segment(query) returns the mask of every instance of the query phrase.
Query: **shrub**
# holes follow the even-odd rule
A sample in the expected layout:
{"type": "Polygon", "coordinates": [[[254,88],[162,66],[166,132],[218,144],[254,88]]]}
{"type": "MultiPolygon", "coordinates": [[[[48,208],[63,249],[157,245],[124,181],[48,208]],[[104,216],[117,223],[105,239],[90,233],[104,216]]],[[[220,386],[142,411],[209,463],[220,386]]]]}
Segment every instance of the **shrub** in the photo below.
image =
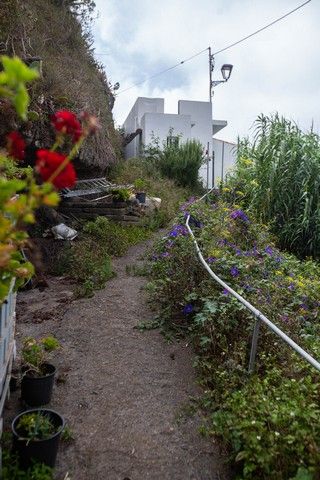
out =
{"type": "Polygon", "coordinates": [[[152,161],[162,176],[172,179],[179,185],[183,187],[195,188],[199,186],[199,169],[203,162],[203,148],[200,142],[196,140],[188,140],[187,142],[180,144],[173,143],[169,144],[163,143],[162,149],[157,142],[146,148],[145,153],[148,161],[152,161]]]}
{"type": "Polygon", "coordinates": [[[315,258],[320,258],[320,191],[319,187],[320,169],[320,140],[318,135],[312,132],[304,133],[293,123],[276,115],[269,117],[261,115],[256,122],[256,133],[252,143],[247,139],[240,141],[238,149],[238,160],[235,170],[229,177],[226,184],[227,196],[238,197],[237,201],[247,208],[261,221],[270,223],[273,232],[277,235],[280,246],[302,257],[311,255],[315,258]]]}
{"type": "Polygon", "coordinates": [[[159,324],[182,335],[188,335],[193,342],[197,354],[196,363],[204,390],[203,405],[207,410],[209,421],[204,431],[222,436],[232,450],[232,457],[238,466],[239,478],[254,480],[258,478],[280,480],[297,478],[316,479],[320,476],[319,459],[320,445],[318,424],[320,383],[316,372],[262,324],[260,331],[255,376],[249,377],[247,372],[254,319],[241,304],[209,277],[196,256],[194,246],[184,226],[186,212],[192,213],[192,227],[206,259],[215,273],[260,310],[299,344],[317,358],[320,353],[318,311],[319,307],[320,279],[318,265],[311,261],[302,261],[277,249],[267,227],[252,220],[238,205],[228,204],[216,196],[207,205],[188,202],[181,207],[181,212],[167,235],[158,242],[151,258],[151,281],[148,286],[151,298],[159,311],[159,324]]]}

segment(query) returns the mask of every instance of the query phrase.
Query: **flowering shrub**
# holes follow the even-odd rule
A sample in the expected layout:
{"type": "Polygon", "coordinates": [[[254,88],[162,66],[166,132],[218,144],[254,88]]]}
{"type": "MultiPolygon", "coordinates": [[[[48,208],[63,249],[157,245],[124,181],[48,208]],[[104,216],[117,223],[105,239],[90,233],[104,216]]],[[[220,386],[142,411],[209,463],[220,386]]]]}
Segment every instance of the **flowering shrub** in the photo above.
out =
{"type": "MultiPolygon", "coordinates": [[[[56,132],[56,141],[50,150],[38,149],[35,172],[28,168],[21,168],[18,162],[24,159],[26,144],[20,133],[15,131],[10,133],[7,138],[7,151],[0,151],[0,305],[6,297],[15,278],[17,287],[32,275],[33,267],[30,262],[25,260],[21,250],[26,244],[28,238],[24,227],[35,222],[34,211],[42,205],[57,206],[59,198],[55,189],[59,190],[66,187],[72,187],[76,179],[76,174],[71,161],[77,153],[85,138],[97,128],[96,119],[86,114],[82,116],[82,125],[73,113],[65,111],[59,111],[52,118],[52,124],[56,132]],[[69,135],[73,144],[69,155],[58,151],[66,148],[66,139],[69,135]],[[39,186],[39,181],[44,182],[39,186]]],[[[29,97],[26,84],[38,78],[38,73],[24,64],[18,57],[12,58],[1,56],[3,69],[0,73],[0,97],[12,102],[20,119],[26,120],[29,97]]]]}
{"type": "Polygon", "coordinates": [[[149,290],[155,303],[160,309],[161,324],[191,337],[197,350],[197,364],[205,391],[203,404],[208,410],[210,421],[206,431],[221,436],[230,445],[241,479],[318,479],[320,472],[320,433],[318,425],[320,384],[317,373],[262,324],[260,331],[256,369],[256,373],[249,378],[247,373],[251,340],[254,320],[244,307],[225,290],[210,278],[199,262],[191,238],[184,234],[185,215],[190,212],[194,221],[192,227],[201,249],[214,272],[261,311],[316,358],[320,356],[319,323],[320,274],[317,263],[310,261],[301,262],[293,256],[279,251],[266,227],[257,223],[237,205],[224,203],[216,194],[210,204],[188,202],[183,206],[174,226],[159,242],[151,258],[152,274],[149,290]]]}

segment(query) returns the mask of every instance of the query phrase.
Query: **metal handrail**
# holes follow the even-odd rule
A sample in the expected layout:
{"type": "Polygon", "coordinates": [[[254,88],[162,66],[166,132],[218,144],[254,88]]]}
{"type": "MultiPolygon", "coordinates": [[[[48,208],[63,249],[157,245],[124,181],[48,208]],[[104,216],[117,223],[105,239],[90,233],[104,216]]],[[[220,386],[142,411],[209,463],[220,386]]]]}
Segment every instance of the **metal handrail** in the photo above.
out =
{"type": "MultiPolygon", "coordinates": [[[[259,332],[261,321],[267,325],[269,329],[270,329],[290,346],[294,350],[310,364],[320,372],[320,363],[304,350],[295,342],[271,321],[256,308],[252,305],[234,290],[216,275],[205,260],[199,247],[192,230],[189,225],[190,215],[189,213],[186,220],[186,226],[195,246],[199,259],[212,278],[223,287],[240,302],[255,316],[255,321],[254,332],[253,332],[251,348],[249,364],[249,373],[253,372],[254,368],[257,346],[259,332]]],[[[213,189],[212,189],[196,201],[199,202],[209,195],[213,189]]]]}

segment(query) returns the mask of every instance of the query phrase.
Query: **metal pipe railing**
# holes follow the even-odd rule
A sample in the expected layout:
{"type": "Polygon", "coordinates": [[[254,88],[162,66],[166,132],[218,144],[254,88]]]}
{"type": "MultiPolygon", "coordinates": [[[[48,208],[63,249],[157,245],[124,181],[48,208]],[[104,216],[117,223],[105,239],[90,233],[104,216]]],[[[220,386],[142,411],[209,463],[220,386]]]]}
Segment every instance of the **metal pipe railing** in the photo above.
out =
{"type": "MultiPolygon", "coordinates": [[[[224,288],[248,309],[255,317],[255,324],[252,339],[249,366],[249,373],[252,373],[254,369],[255,360],[257,348],[260,324],[262,322],[267,325],[270,330],[271,330],[283,340],[304,359],[320,372],[320,363],[304,350],[264,315],[222,280],[213,272],[203,256],[189,223],[190,217],[189,213],[186,220],[186,226],[195,246],[199,259],[212,278],[224,288]]],[[[203,200],[206,196],[210,194],[213,189],[212,189],[201,197],[197,202],[203,200]]]]}

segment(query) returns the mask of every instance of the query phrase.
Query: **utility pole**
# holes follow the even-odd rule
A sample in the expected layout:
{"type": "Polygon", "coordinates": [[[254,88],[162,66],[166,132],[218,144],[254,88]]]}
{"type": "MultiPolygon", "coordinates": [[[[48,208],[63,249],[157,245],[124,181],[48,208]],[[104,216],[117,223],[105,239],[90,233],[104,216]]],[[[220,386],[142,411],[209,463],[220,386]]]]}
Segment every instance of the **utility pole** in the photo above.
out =
{"type": "MultiPolygon", "coordinates": [[[[212,123],[212,118],[213,120],[212,111],[212,84],[213,86],[212,76],[214,68],[214,58],[211,52],[211,47],[210,45],[208,49],[209,55],[209,97],[211,117],[211,125],[212,123]]],[[[210,143],[208,141],[207,150],[207,193],[209,190],[209,175],[210,155],[210,144],[211,143],[212,145],[212,139],[210,143]]],[[[214,173],[213,175],[212,182],[212,187],[214,187],[214,173]]],[[[213,155],[212,153],[212,162],[214,162],[213,155]]],[[[214,171],[214,165],[213,167],[213,173],[214,171]]],[[[212,133],[211,132],[211,137],[212,137],[212,133]]],[[[211,130],[212,132],[212,128],[211,126],[211,130]]]]}
{"type": "Polygon", "coordinates": [[[212,106],[212,85],[213,87],[212,75],[214,68],[214,58],[211,52],[211,48],[209,45],[208,49],[209,53],[209,101],[212,106]]]}
{"type": "MultiPolygon", "coordinates": [[[[221,70],[222,75],[223,79],[221,80],[213,80],[212,77],[214,69],[215,63],[214,54],[211,53],[211,48],[209,45],[208,49],[209,55],[209,100],[211,108],[211,120],[212,118],[212,106],[213,88],[223,83],[227,82],[230,77],[233,67],[233,65],[229,64],[223,64],[221,70]]],[[[212,183],[213,187],[215,179],[214,176],[215,175],[214,168],[214,155],[212,151],[212,183]]],[[[209,167],[209,162],[207,162],[207,179],[208,179],[209,167]]],[[[208,185],[208,180],[206,184],[208,185]]]]}

